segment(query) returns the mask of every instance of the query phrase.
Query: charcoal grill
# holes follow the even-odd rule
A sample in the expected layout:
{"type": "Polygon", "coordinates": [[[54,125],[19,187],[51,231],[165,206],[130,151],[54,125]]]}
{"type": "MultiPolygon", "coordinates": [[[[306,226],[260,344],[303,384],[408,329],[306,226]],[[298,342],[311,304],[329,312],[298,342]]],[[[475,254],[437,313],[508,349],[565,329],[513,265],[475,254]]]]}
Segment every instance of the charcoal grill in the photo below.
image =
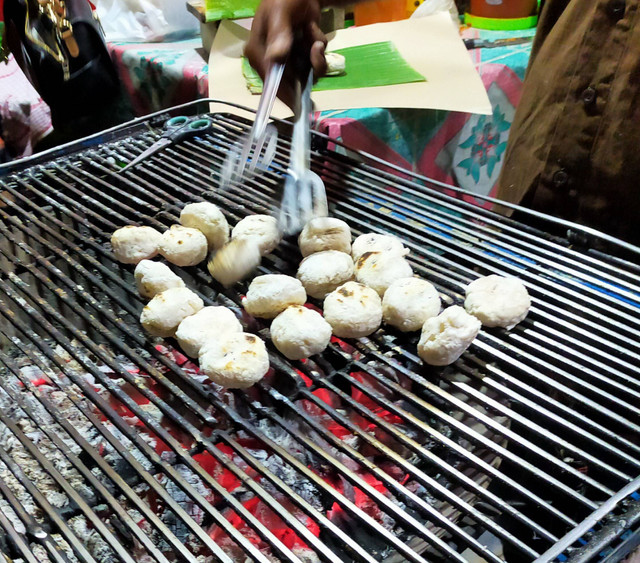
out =
{"type": "MultiPolygon", "coordinates": [[[[480,274],[518,275],[527,285],[534,301],[528,318],[512,330],[484,329],[464,357],[448,368],[425,367],[416,356],[417,337],[384,329],[357,341],[334,340],[322,357],[288,363],[269,343],[268,326],[244,315],[239,302],[245,286],[226,291],[212,283],[204,266],[177,271],[208,303],[231,306],[247,328],[266,339],[273,368],[264,381],[247,391],[226,391],[210,383],[172,345],[144,335],[137,320],[144,303],[136,293],[131,269],[115,262],[108,243],[111,232],[125,224],[143,224],[165,229],[188,201],[213,200],[233,222],[250,213],[271,213],[282,186],[290,142],[282,134],[275,162],[264,174],[222,192],[216,189],[219,169],[229,148],[250,128],[250,121],[227,114],[213,114],[214,132],[168,149],[121,175],[116,172],[158,138],[164,114],[11,168],[0,180],[0,547],[6,561],[227,561],[592,561],[618,561],[638,544],[640,471],[640,286],[639,249],[573,226],[567,239],[566,224],[535,216],[549,227],[545,232],[466,203],[454,189],[399,169],[364,154],[337,148],[317,134],[312,167],[325,181],[333,215],[349,222],[355,234],[372,231],[397,233],[407,244],[414,271],[436,285],[446,304],[461,303],[465,285],[480,274]]],[[[263,262],[260,271],[294,273],[300,258],[293,240],[287,240],[263,262]]]]}

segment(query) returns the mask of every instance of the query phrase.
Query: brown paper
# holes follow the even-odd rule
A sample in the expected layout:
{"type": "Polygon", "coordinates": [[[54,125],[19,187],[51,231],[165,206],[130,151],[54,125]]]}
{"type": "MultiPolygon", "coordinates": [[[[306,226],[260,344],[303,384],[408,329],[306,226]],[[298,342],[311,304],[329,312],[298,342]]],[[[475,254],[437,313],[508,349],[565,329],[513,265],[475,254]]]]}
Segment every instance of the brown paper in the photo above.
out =
{"type": "MultiPolygon", "coordinates": [[[[312,97],[317,110],[339,110],[372,107],[434,109],[483,114],[491,114],[492,109],[486,91],[456,28],[447,12],[426,17],[339,30],[330,37],[329,50],[388,40],[393,42],[407,62],[426,78],[426,82],[346,90],[313,92],[312,97]]],[[[247,28],[229,21],[222,21],[214,41],[209,60],[209,97],[234,102],[256,110],[260,97],[248,92],[241,68],[242,49],[250,34],[247,28]]],[[[284,118],[291,115],[290,109],[277,100],[272,116],[284,118]]],[[[244,113],[219,104],[212,104],[211,111],[244,113]]]]}

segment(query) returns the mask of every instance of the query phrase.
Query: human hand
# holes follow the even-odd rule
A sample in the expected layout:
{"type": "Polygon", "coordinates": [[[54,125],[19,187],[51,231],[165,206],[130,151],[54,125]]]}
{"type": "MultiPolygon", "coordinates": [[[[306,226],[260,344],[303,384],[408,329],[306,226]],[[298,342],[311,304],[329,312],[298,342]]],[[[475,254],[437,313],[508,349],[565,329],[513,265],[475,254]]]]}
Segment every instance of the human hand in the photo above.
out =
{"type": "Polygon", "coordinates": [[[301,79],[303,84],[310,65],[313,69],[316,77],[323,76],[326,72],[325,48],[328,40],[319,28],[321,6],[319,0],[263,0],[256,13],[249,40],[245,48],[245,55],[264,81],[271,64],[289,62],[285,70],[278,95],[288,106],[294,109],[295,99],[295,81],[301,79]]]}

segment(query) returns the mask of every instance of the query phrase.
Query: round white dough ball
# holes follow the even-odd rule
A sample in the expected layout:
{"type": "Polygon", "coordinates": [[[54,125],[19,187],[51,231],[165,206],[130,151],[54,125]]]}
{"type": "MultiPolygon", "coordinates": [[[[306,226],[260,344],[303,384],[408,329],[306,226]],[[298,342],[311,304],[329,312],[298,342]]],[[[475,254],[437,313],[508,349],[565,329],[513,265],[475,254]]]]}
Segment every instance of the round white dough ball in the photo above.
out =
{"type": "Polygon", "coordinates": [[[436,366],[448,365],[456,361],[470,345],[480,331],[481,323],[474,316],[470,315],[460,306],[450,306],[437,316],[427,319],[424,324],[418,346],[418,354],[425,363],[436,366]]]}
{"type": "Polygon", "coordinates": [[[279,351],[290,360],[300,360],[323,352],[329,344],[332,333],[332,327],[319,313],[305,307],[296,305],[288,308],[277,316],[271,324],[271,337],[274,344],[279,351]]]}
{"type": "Polygon", "coordinates": [[[160,253],[170,262],[181,267],[193,266],[201,262],[206,258],[208,247],[207,240],[203,233],[196,229],[179,225],[173,225],[171,228],[163,233],[160,245],[160,253]]]}
{"type": "Polygon", "coordinates": [[[338,53],[328,52],[325,55],[327,66],[326,76],[338,76],[345,73],[346,67],[346,60],[345,56],[338,53]]]}
{"type": "Polygon", "coordinates": [[[343,252],[350,253],[351,249],[351,232],[348,224],[339,219],[327,217],[321,217],[313,219],[306,224],[299,236],[298,241],[301,253],[305,257],[316,252],[328,250],[337,250],[343,252]]]}
{"type": "Polygon", "coordinates": [[[441,301],[437,290],[430,282],[416,277],[409,277],[396,280],[387,289],[382,300],[383,316],[384,322],[404,332],[420,330],[427,319],[438,315],[440,311],[441,301]]]}
{"type": "Polygon", "coordinates": [[[151,299],[157,294],[171,288],[185,287],[184,281],[165,264],[161,262],[156,262],[149,260],[143,260],[139,262],[134,271],[134,275],[138,291],[141,296],[151,299]]]}
{"type": "Polygon", "coordinates": [[[269,370],[269,358],[264,342],[257,336],[245,333],[235,333],[226,336],[219,340],[206,345],[202,348],[199,360],[201,371],[217,384],[229,388],[245,389],[262,379],[269,370]]]}
{"type": "Polygon", "coordinates": [[[403,257],[409,253],[409,249],[405,248],[401,240],[393,235],[373,233],[366,233],[357,237],[353,243],[351,252],[353,260],[356,261],[364,254],[368,252],[386,252],[395,254],[403,257]]]}
{"type": "Polygon", "coordinates": [[[302,284],[299,280],[290,276],[279,274],[268,274],[256,277],[250,284],[246,295],[243,301],[243,306],[248,313],[254,316],[264,318],[273,318],[292,305],[303,305],[306,301],[306,293],[302,284]]]}
{"type": "Polygon", "coordinates": [[[332,327],[333,334],[339,337],[358,338],[371,334],[379,328],[382,320],[382,306],[380,297],[375,291],[359,283],[351,281],[344,284],[327,296],[324,301],[324,317],[332,327]]]}
{"type": "Polygon", "coordinates": [[[355,276],[357,281],[372,288],[382,297],[387,289],[394,281],[413,276],[413,271],[407,260],[402,256],[388,252],[366,252],[356,261],[355,268],[355,276]]]}
{"type": "Polygon", "coordinates": [[[156,229],[146,226],[125,226],[115,231],[111,237],[111,243],[114,254],[117,260],[122,263],[129,264],[136,264],[144,259],[149,259],[155,257],[158,253],[162,235],[156,229]]]}
{"type": "Polygon", "coordinates": [[[180,216],[180,222],[183,226],[193,228],[202,232],[207,240],[209,249],[217,249],[223,246],[229,240],[229,226],[227,221],[221,210],[215,204],[208,202],[188,203],[182,210],[180,216]]]}
{"type": "Polygon", "coordinates": [[[217,251],[208,264],[208,269],[213,278],[227,288],[248,276],[260,264],[261,256],[259,248],[256,242],[252,239],[233,239],[217,251]]]}
{"type": "Polygon", "coordinates": [[[180,323],[187,317],[196,313],[202,309],[204,304],[201,298],[188,288],[170,288],[156,295],[143,309],[140,319],[143,328],[152,335],[165,337],[173,336],[180,323]]]}
{"type": "Polygon", "coordinates": [[[341,285],[353,279],[354,273],[354,265],[350,255],[346,253],[334,250],[328,250],[315,253],[308,256],[302,260],[297,273],[297,277],[302,283],[308,295],[315,298],[321,299],[341,285]]]}
{"type": "Polygon", "coordinates": [[[220,306],[206,306],[196,313],[184,319],[178,327],[175,336],[184,353],[193,358],[197,358],[203,345],[209,341],[217,339],[231,333],[238,333],[243,331],[242,325],[232,311],[226,307],[220,306]]]}
{"type": "Polygon", "coordinates": [[[525,318],[531,305],[531,299],[522,281],[516,278],[504,277],[495,274],[479,278],[470,283],[467,288],[464,306],[467,312],[479,319],[484,326],[491,327],[503,327],[509,329],[513,327],[525,318]]]}
{"type": "Polygon", "coordinates": [[[272,252],[277,246],[281,239],[281,234],[278,228],[278,222],[276,218],[268,215],[255,214],[247,216],[237,223],[232,232],[232,239],[252,238],[258,245],[260,252],[263,256],[272,252]]]}

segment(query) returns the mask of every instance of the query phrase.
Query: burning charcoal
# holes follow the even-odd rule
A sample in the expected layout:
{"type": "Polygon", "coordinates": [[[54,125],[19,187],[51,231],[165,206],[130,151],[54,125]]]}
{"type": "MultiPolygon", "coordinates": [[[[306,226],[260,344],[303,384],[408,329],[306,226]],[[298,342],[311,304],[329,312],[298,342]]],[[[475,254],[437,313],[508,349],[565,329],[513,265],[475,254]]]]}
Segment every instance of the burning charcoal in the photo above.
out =
{"type": "MultiPolygon", "coordinates": [[[[304,499],[317,509],[321,509],[322,507],[318,499],[319,492],[316,486],[302,476],[289,465],[284,463],[282,459],[276,455],[271,455],[264,462],[265,467],[291,488],[304,499]]],[[[276,492],[276,487],[268,486],[272,493],[282,496],[276,492]]]]}
{"type": "Polygon", "coordinates": [[[14,528],[18,534],[24,535],[26,533],[26,529],[23,523],[20,519],[15,513],[9,504],[4,498],[0,498],[0,510],[7,518],[11,523],[14,528]]]}
{"type": "Polygon", "coordinates": [[[411,480],[406,485],[407,490],[417,495],[428,503],[433,506],[439,506],[439,501],[428,492],[426,488],[416,481],[411,480]]]}
{"type": "Polygon", "coordinates": [[[88,548],[98,563],[111,563],[114,559],[114,553],[98,532],[94,529],[89,527],[84,516],[78,516],[67,521],[68,525],[83,542],[88,548]]]}
{"type": "Polygon", "coordinates": [[[301,563],[320,563],[320,558],[312,551],[308,549],[304,548],[295,548],[291,551],[300,559],[301,563]]]}
{"type": "Polygon", "coordinates": [[[36,559],[40,563],[50,563],[50,560],[48,556],[45,548],[38,544],[33,543],[30,546],[32,553],[36,559]]]}
{"type": "MultiPolygon", "coordinates": [[[[171,497],[183,506],[189,515],[196,523],[201,524],[203,520],[204,513],[201,507],[194,502],[173,480],[168,480],[166,484],[166,488],[171,497]]],[[[184,480],[188,483],[203,497],[213,501],[213,496],[203,483],[199,476],[191,472],[189,468],[182,464],[177,464],[175,468],[184,480]]],[[[184,530],[181,529],[181,533],[186,536],[188,530],[183,523],[178,522],[178,526],[183,526],[184,530]]]]}
{"type": "Polygon", "coordinates": [[[140,479],[139,473],[127,462],[123,459],[118,459],[114,467],[119,477],[124,480],[127,485],[132,486],[136,485],[140,479]]]}

